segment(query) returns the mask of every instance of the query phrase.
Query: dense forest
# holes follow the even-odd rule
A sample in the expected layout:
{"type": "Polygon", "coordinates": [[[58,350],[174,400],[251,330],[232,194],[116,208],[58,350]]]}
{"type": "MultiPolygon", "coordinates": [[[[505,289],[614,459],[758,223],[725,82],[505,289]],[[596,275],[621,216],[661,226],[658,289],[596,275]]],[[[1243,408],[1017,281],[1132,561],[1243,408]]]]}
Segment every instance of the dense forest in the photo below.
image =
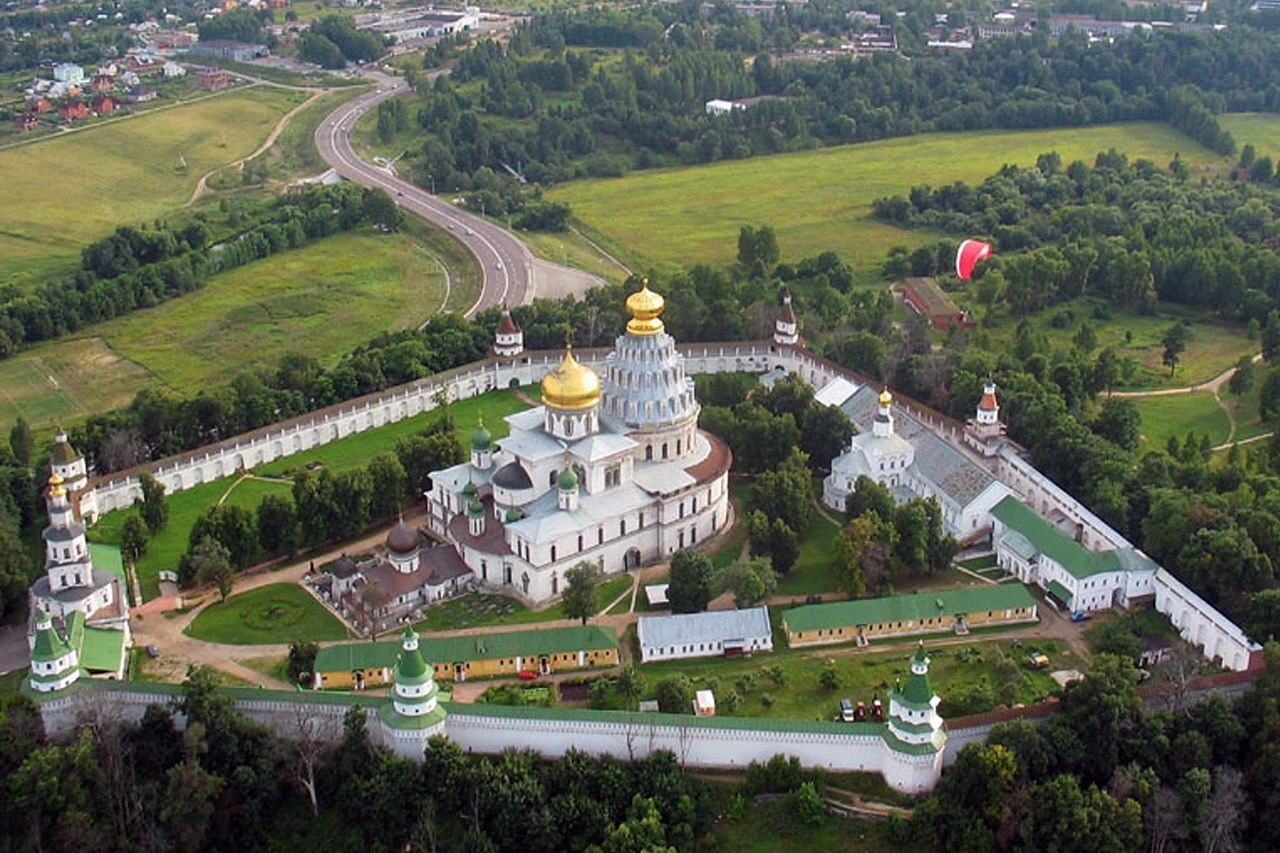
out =
{"type": "Polygon", "coordinates": [[[1243,25],[1218,32],[1170,33],[1090,44],[1082,33],[983,40],[959,56],[877,54],[871,58],[787,63],[772,57],[794,45],[802,29],[834,28],[829,5],[813,3],[759,20],[719,5],[706,17],[695,3],[629,9],[556,10],[538,15],[506,44],[483,40],[457,56],[452,75],[423,86],[416,114],[427,135],[418,152],[421,176],[431,174],[437,187],[495,190],[509,169],[539,183],[613,175],[654,166],[705,162],[940,130],[1058,127],[1141,119],[1168,121],[1215,151],[1232,154],[1236,145],[1213,116],[1224,110],[1280,110],[1280,41],[1270,32],[1243,25]],[[704,113],[706,100],[753,98],[749,108],[714,117],[704,113]]]}

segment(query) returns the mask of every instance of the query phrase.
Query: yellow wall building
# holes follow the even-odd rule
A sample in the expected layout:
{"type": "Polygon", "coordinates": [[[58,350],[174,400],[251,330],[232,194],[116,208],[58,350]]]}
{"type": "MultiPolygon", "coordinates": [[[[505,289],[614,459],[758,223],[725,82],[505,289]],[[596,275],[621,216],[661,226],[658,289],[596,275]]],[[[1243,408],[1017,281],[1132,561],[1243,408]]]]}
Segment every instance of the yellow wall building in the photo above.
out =
{"type": "MultiPolygon", "coordinates": [[[[479,635],[448,637],[423,637],[420,646],[425,660],[432,665],[436,681],[459,681],[517,675],[522,671],[543,675],[574,670],[614,666],[619,662],[616,638],[612,632],[599,626],[579,626],[479,635]]],[[[314,685],[317,689],[369,688],[389,684],[400,648],[399,642],[345,644],[321,649],[316,657],[314,685]]]]}

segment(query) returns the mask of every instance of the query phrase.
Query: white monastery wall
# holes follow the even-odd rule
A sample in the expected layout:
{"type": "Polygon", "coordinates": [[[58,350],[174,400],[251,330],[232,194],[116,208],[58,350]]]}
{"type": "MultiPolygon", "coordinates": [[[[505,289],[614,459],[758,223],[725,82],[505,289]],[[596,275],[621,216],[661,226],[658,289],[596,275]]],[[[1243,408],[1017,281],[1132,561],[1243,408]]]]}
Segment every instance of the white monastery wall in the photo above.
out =
{"type": "Polygon", "coordinates": [[[1206,656],[1235,671],[1242,671],[1248,667],[1251,655],[1258,647],[1248,639],[1242,630],[1166,570],[1161,568],[1155,574],[1156,609],[1170,618],[1184,640],[1201,649],[1206,656]]]}
{"type": "Polygon", "coordinates": [[[655,751],[670,750],[683,765],[713,768],[744,768],[752,761],[764,762],[778,753],[797,757],[805,767],[819,767],[838,772],[855,771],[882,773],[892,788],[913,793],[931,790],[941,772],[942,752],[915,756],[890,749],[881,734],[837,734],[678,725],[667,721],[629,723],[610,720],[600,721],[479,716],[455,710],[446,720],[447,736],[464,749],[493,754],[508,748],[523,749],[531,747],[545,757],[560,757],[571,749],[628,760],[641,759],[655,751]]]}

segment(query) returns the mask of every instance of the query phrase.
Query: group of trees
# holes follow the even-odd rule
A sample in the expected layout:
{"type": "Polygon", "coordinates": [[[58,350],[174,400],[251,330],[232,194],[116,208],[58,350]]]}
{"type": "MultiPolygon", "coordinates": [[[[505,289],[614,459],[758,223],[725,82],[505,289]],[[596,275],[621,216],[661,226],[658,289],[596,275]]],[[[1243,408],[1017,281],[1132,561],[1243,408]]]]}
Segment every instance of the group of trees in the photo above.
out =
{"type": "Polygon", "coordinates": [[[768,558],[756,558],[746,563],[737,563],[718,569],[705,553],[690,549],[682,549],[673,556],[667,594],[669,605],[673,613],[692,613],[704,611],[713,597],[725,592],[733,596],[735,606],[739,608],[753,607],[765,601],[775,592],[778,576],[773,570],[768,558]]]}
{"type": "Polygon", "coordinates": [[[378,59],[386,52],[388,41],[372,31],[357,29],[349,16],[330,14],[313,21],[309,29],[299,40],[298,55],[302,59],[328,69],[342,69],[348,62],[362,64],[378,59]]]}
{"type": "MultiPolygon", "coordinates": [[[[178,575],[180,586],[209,583],[230,589],[231,574],[266,558],[294,554],[299,546],[314,546],[327,541],[350,539],[374,522],[393,518],[402,508],[416,504],[429,486],[429,473],[462,462],[465,456],[448,412],[418,434],[398,439],[395,450],[374,455],[366,467],[333,472],[326,468],[299,471],[294,477],[292,496],[266,495],[254,512],[228,503],[208,508],[193,524],[188,537],[188,550],[179,562],[178,575]]],[[[143,512],[156,501],[143,501],[143,512]]]]}
{"type": "MultiPolygon", "coordinates": [[[[1160,300],[1209,309],[1226,318],[1261,323],[1280,302],[1280,261],[1273,244],[1280,207],[1280,187],[1250,182],[1188,181],[1178,159],[1166,170],[1142,159],[1132,163],[1113,149],[1099,154],[1091,167],[1077,160],[1064,169],[1056,153],[1041,154],[1035,167],[1006,166],[975,188],[961,182],[938,188],[916,186],[906,195],[876,200],[875,216],[902,226],[928,228],[958,235],[987,234],[995,241],[999,252],[977,270],[972,293],[980,305],[1005,307],[1016,316],[1025,316],[1058,302],[1084,296],[1100,296],[1125,309],[1150,313],[1160,300]]],[[[933,275],[948,270],[947,242],[933,255],[910,256],[910,274],[933,275]]]]}
{"type": "MultiPolygon", "coordinates": [[[[910,824],[892,828],[900,841],[931,844],[947,850],[1063,850],[1098,851],[1203,849],[1208,850],[1268,849],[1280,842],[1280,817],[1275,809],[1280,782],[1276,753],[1278,681],[1274,675],[1260,675],[1249,693],[1234,700],[1216,696],[1156,713],[1145,711],[1136,691],[1137,672],[1129,660],[1102,653],[1087,678],[1064,687],[1058,711],[1041,726],[1022,720],[995,726],[985,744],[967,745],[931,797],[918,807],[910,824]]],[[[1280,656],[1280,648],[1273,644],[1266,651],[1273,667],[1280,656]]]]}
{"type": "Polygon", "coordinates": [[[28,293],[12,286],[0,290],[0,359],[11,355],[26,344],[53,339],[95,323],[155,305],[200,288],[214,276],[250,262],[371,221],[380,222],[384,190],[365,190],[353,184],[337,184],[288,193],[260,213],[258,220],[234,232],[216,236],[199,216],[178,230],[159,226],[146,230],[125,226],[83,250],[81,269],[66,280],[53,281],[28,293]]]}
{"type": "Polygon", "coordinates": [[[423,764],[397,757],[372,743],[364,710],[353,706],[342,723],[313,716],[299,705],[295,726],[285,722],[283,739],[245,718],[216,687],[211,670],[193,669],[173,707],[151,706],[136,726],[104,720],[82,726],[66,744],[46,741],[38,710],[29,700],[15,695],[0,705],[0,771],[7,808],[0,812],[0,845],[8,848],[229,850],[295,845],[310,837],[327,850],[454,849],[481,850],[556,850],[593,848],[608,851],[689,849],[710,830],[714,815],[705,785],[686,776],[672,754],[661,752],[631,764],[573,753],[549,762],[528,751],[476,757],[442,737],[430,741],[423,764]],[[186,731],[175,730],[172,713],[186,714],[186,731]]]}
{"type": "Polygon", "coordinates": [[[875,595],[886,594],[892,575],[902,571],[917,575],[936,573],[947,569],[958,551],[958,543],[945,529],[940,508],[934,498],[916,498],[897,505],[886,487],[863,475],[857,479],[853,493],[848,496],[846,510],[851,521],[841,529],[836,541],[833,563],[837,584],[855,598],[870,592],[875,595]]]}

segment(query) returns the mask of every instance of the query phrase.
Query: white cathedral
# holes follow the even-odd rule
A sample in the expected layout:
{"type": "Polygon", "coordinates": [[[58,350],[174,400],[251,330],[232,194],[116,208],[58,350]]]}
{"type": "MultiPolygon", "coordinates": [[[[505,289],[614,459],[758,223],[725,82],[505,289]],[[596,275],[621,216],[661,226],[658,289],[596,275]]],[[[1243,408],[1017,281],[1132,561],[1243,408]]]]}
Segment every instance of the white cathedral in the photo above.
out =
{"type": "Polygon", "coordinates": [[[562,593],[566,570],[587,561],[608,575],[631,569],[700,543],[720,530],[728,520],[728,473],[732,457],[724,441],[696,428],[700,408],[682,358],[660,318],[665,301],[646,286],[625,301],[631,318],[605,363],[603,377],[576,359],[569,347],[560,365],[541,380],[542,405],[507,417],[509,436],[494,443],[482,424],[473,435],[470,461],[431,474],[432,489],[426,495],[429,531],[453,545],[481,584],[540,604],[562,593]]]}

